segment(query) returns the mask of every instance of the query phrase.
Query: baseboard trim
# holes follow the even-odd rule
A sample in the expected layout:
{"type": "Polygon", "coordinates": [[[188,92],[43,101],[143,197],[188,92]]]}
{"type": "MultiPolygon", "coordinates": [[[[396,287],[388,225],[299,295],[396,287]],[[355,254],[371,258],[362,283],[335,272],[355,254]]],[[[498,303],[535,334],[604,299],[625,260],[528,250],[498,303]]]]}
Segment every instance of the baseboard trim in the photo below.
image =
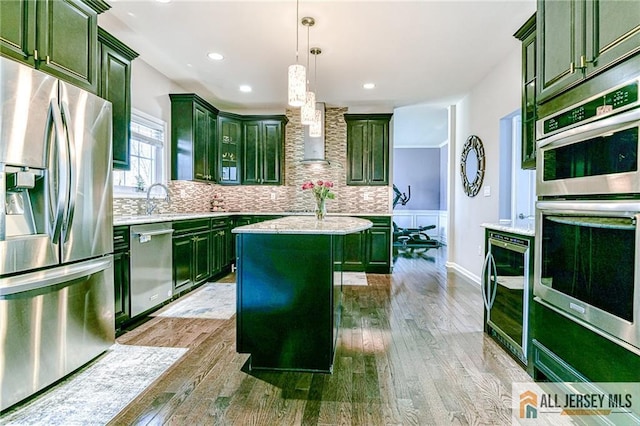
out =
{"type": "Polygon", "coordinates": [[[465,268],[454,262],[446,262],[445,266],[450,270],[460,275],[465,278],[472,283],[478,286],[482,285],[481,284],[481,280],[479,276],[471,272],[465,268]]]}

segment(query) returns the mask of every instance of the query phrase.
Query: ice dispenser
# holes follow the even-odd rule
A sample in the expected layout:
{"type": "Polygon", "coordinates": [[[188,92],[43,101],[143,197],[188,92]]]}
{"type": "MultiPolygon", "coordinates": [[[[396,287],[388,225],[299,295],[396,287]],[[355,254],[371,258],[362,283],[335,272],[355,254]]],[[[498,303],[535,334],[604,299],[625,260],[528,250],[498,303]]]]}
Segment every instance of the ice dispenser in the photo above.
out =
{"type": "Polygon", "coordinates": [[[9,165],[0,163],[0,200],[5,200],[0,205],[0,252],[3,258],[0,262],[0,274],[15,272],[36,267],[43,262],[47,264],[56,261],[56,249],[52,246],[53,236],[49,229],[47,216],[48,208],[47,180],[45,171],[41,169],[9,165]],[[24,255],[29,252],[29,256],[24,255]]]}

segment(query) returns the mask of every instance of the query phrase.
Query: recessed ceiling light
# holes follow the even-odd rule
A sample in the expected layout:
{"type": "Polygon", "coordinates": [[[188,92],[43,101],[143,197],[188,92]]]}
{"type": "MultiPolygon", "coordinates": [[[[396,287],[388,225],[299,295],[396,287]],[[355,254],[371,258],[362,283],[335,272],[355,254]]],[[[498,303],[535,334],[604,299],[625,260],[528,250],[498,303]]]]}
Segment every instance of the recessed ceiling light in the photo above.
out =
{"type": "Polygon", "coordinates": [[[157,2],[162,3],[168,3],[172,1],[170,0],[156,0],[157,2]]]}
{"type": "Polygon", "coordinates": [[[194,66],[190,63],[187,63],[186,66],[191,68],[192,67],[194,66]]]}
{"type": "Polygon", "coordinates": [[[251,86],[247,85],[241,85],[239,89],[241,92],[248,93],[252,91],[252,90],[251,86]]]}
{"type": "Polygon", "coordinates": [[[366,89],[371,89],[375,88],[375,84],[373,83],[365,83],[364,85],[363,83],[363,88],[366,89]]]}
{"type": "Polygon", "coordinates": [[[211,52],[207,55],[210,59],[215,60],[220,60],[224,59],[224,56],[222,54],[215,52],[211,52]]]}
{"type": "Polygon", "coordinates": [[[136,17],[136,15],[132,12],[128,12],[127,14],[132,17],[136,17]]]}

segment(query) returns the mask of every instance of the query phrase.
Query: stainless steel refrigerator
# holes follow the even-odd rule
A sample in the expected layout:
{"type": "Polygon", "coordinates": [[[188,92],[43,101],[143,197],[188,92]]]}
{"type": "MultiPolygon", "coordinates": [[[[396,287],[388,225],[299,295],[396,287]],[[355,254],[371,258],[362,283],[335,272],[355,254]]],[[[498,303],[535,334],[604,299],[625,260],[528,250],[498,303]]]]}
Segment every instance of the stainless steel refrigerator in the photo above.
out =
{"type": "Polygon", "coordinates": [[[77,369],[105,351],[114,341],[114,323],[111,158],[111,103],[48,75],[5,58],[0,58],[0,201],[0,265],[0,410],[4,410],[77,369]]]}

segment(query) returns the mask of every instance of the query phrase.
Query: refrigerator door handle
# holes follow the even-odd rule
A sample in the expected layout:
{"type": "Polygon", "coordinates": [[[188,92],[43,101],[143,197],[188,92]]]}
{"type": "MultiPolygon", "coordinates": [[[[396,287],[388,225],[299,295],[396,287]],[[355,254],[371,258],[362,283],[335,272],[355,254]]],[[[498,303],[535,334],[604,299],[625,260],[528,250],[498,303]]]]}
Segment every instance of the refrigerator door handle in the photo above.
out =
{"type": "Polygon", "coordinates": [[[65,159],[66,169],[64,172],[68,178],[66,209],[64,221],[64,242],[68,242],[69,234],[67,231],[71,228],[74,216],[77,193],[77,187],[75,153],[75,140],[73,136],[73,131],[71,127],[71,115],[66,101],[62,101],[61,106],[63,123],[65,127],[65,140],[66,154],[65,159]]]}
{"type": "Polygon", "coordinates": [[[57,244],[59,240],[62,226],[65,202],[64,189],[67,185],[66,174],[61,172],[61,157],[64,153],[62,151],[61,144],[64,139],[62,116],[56,99],[51,99],[48,109],[46,142],[48,145],[48,181],[50,218],[51,222],[50,227],[50,233],[52,241],[57,244]]]}
{"type": "Polygon", "coordinates": [[[49,287],[59,284],[66,284],[71,285],[74,281],[91,275],[104,270],[112,266],[112,261],[111,256],[86,262],[79,263],[59,268],[36,272],[0,279],[0,298],[2,298],[19,293],[30,291],[44,290],[49,287]]]}

